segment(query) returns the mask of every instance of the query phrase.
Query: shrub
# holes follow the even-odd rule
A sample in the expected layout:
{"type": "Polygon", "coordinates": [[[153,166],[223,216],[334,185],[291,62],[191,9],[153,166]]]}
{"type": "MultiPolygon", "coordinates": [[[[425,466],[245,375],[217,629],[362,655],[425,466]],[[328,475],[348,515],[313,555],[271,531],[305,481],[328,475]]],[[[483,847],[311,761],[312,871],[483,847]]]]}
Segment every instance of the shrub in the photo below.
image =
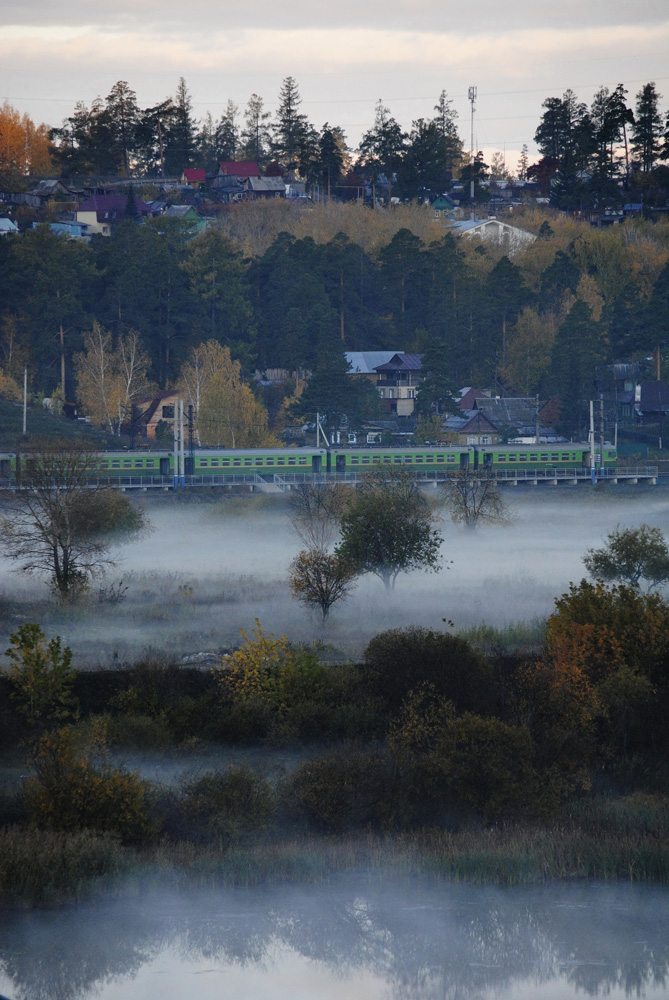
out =
{"type": "Polygon", "coordinates": [[[391,757],[382,750],[360,750],[344,747],[319,758],[304,762],[295,771],[287,783],[286,794],[288,803],[294,807],[316,827],[332,832],[374,824],[386,825],[392,812],[393,770],[391,757]]]}
{"type": "Polygon", "coordinates": [[[492,667],[483,656],[472,648],[469,643],[459,637],[419,627],[413,626],[408,628],[390,630],[379,634],[370,642],[365,652],[365,672],[371,692],[385,698],[391,709],[397,710],[409,693],[425,683],[432,684],[436,693],[451,700],[458,712],[471,711],[485,714],[492,708],[494,701],[492,667]]]}
{"type": "Polygon", "coordinates": [[[76,714],[76,700],[71,693],[75,675],[71,667],[72,652],[68,647],[62,648],[60,636],[48,642],[39,625],[26,623],[10,636],[10,646],[5,652],[12,664],[5,671],[12,686],[10,697],[15,701],[18,710],[31,726],[44,726],[51,722],[68,718],[76,714]]]}
{"type": "Polygon", "coordinates": [[[96,720],[87,739],[82,740],[70,725],[43,736],[34,747],[32,763],[36,774],[25,783],[25,795],[30,819],[39,826],[47,829],[69,831],[87,828],[119,834],[125,842],[143,840],[152,833],[147,810],[147,788],[137,775],[111,766],[98,759],[106,743],[106,728],[102,720],[96,720]]]}
{"type": "Polygon", "coordinates": [[[185,786],[180,805],[183,826],[197,836],[215,837],[226,843],[231,843],[267,828],[276,804],[274,794],[268,780],[245,765],[231,766],[221,773],[208,772],[185,786]]]}

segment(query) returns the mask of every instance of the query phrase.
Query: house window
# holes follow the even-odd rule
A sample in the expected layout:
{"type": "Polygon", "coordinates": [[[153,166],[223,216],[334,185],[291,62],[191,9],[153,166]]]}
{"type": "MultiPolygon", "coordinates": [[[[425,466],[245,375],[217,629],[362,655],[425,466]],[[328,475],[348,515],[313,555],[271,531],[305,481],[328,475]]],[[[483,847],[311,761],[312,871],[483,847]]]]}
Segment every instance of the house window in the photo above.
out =
{"type": "Polygon", "coordinates": [[[379,395],[381,398],[385,398],[385,391],[382,387],[381,389],[378,389],[379,395]]]}
{"type": "Polygon", "coordinates": [[[167,419],[174,419],[175,411],[174,405],[164,405],[162,408],[162,418],[167,419]]]}
{"type": "Polygon", "coordinates": [[[415,390],[410,388],[407,392],[407,398],[412,399],[416,398],[415,397],[415,390]]]}
{"type": "Polygon", "coordinates": [[[394,390],[392,389],[388,389],[388,399],[394,399],[394,390]]]}

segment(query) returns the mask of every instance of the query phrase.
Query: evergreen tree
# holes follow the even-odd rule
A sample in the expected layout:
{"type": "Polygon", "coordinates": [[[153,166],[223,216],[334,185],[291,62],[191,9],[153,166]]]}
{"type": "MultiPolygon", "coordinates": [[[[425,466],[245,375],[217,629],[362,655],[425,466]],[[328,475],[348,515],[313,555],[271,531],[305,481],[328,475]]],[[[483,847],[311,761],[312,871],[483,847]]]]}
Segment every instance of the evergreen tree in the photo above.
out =
{"type": "Polygon", "coordinates": [[[316,413],[320,414],[322,427],[328,431],[331,437],[343,425],[352,430],[359,428],[364,420],[377,416],[380,412],[380,397],[367,377],[350,375],[350,366],[339,346],[321,353],[318,359],[316,367],[301,396],[290,405],[289,412],[294,418],[315,421],[316,413]]]}
{"type": "Polygon", "coordinates": [[[196,149],[196,127],[192,112],[192,101],[184,78],[180,77],[174,101],[174,111],[168,124],[168,130],[165,141],[165,168],[169,176],[179,176],[184,169],[193,165],[195,161],[196,149]]]}
{"type": "Polygon", "coordinates": [[[137,151],[142,172],[150,176],[165,177],[165,146],[174,122],[175,108],[171,98],[168,98],[158,104],[140,112],[136,130],[137,151]]]}
{"type": "Polygon", "coordinates": [[[244,114],[244,127],[241,134],[242,156],[246,159],[262,165],[266,164],[269,154],[271,135],[270,123],[271,113],[265,111],[263,99],[255,93],[250,96],[244,114]]]}
{"type": "Polygon", "coordinates": [[[636,102],[634,120],[632,127],[632,148],[644,173],[652,171],[655,162],[661,154],[663,134],[663,124],[659,108],[659,101],[661,96],[657,91],[654,81],[644,85],[636,96],[636,102]]]}
{"type": "Polygon", "coordinates": [[[448,171],[452,171],[459,166],[462,156],[463,145],[456,126],[457,113],[451,106],[453,102],[447,98],[446,90],[442,90],[438,103],[434,108],[436,114],[433,121],[437,128],[443,144],[442,148],[444,159],[443,166],[448,171]]]}
{"type": "Polygon", "coordinates": [[[298,170],[304,176],[308,175],[310,162],[315,151],[316,141],[316,133],[304,114],[299,111],[301,99],[296,81],[291,75],[283,80],[279,95],[279,105],[273,130],[272,151],[274,156],[291,176],[298,170]]]}
{"type": "Polygon", "coordinates": [[[388,189],[388,201],[392,196],[393,174],[400,166],[405,145],[406,137],[398,123],[390,114],[390,110],[379,100],[376,105],[374,125],[362,137],[359,148],[361,165],[371,176],[373,195],[373,207],[376,207],[377,185],[380,176],[384,175],[388,189]]]}
{"type": "Polygon", "coordinates": [[[332,127],[326,122],[323,127],[318,142],[318,157],[314,172],[314,177],[323,188],[329,199],[343,176],[346,159],[346,140],[343,132],[338,126],[332,127]]]}
{"type": "Polygon", "coordinates": [[[524,306],[529,304],[532,296],[524,281],[520,268],[511,262],[508,256],[503,256],[489,274],[486,285],[486,302],[489,327],[488,350],[491,363],[494,358],[495,370],[503,369],[506,364],[507,336],[509,327],[515,323],[524,306]]]}
{"type": "Polygon", "coordinates": [[[240,131],[238,123],[239,111],[237,106],[232,100],[228,100],[225,111],[222,116],[216,130],[215,136],[216,150],[216,161],[235,161],[240,148],[240,131]]]}
{"type": "Polygon", "coordinates": [[[422,359],[422,368],[423,376],[417,396],[416,410],[421,414],[428,415],[434,411],[439,414],[445,412],[456,413],[457,409],[455,402],[457,391],[456,385],[453,379],[453,366],[445,340],[432,339],[429,343],[422,359]]]}
{"type": "Polygon", "coordinates": [[[579,298],[557,332],[553,348],[551,364],[551,390],[560,399],[560,426],[564,434],[585,434],[587,403],[596,390],[596,380],[597,370],[604,357],[604,346],[598,325],[593,320],[589,306],[579,298]]]}
{"type": "Polygon", "coordinates": [[[421,240],[404,227],[398,231],[387,246],[382,249],[378,256],[381,285],[385,296],[385,301],[391,314],[391,321],[394,331],[406,340],[415,329],[422,325],[425,296],[426,258],[422,252],[423,244],[421,240]]]}
{"type": "Polygon", "coordinates": [[[104,111],[109,155],[115,159],[118,165],[117,169],[127,176],[130,172],[131,159],[134,153],[136,145],[136,133],[139,115],[135,92],[131,90],[126,81],[118,81],[113,87],[106,99],[106,105],[104,111]]]}
{"type": "Polygon", "coordinates": [[[437,121],[426,122],[423,118],[413,122],[399,171],[399,184],[402,194],[408,198],[423,198],[430,194],[438,194],[444,191],[448,185],[450,173],[446,165],[448,157],[445,143],[437,121]]]}

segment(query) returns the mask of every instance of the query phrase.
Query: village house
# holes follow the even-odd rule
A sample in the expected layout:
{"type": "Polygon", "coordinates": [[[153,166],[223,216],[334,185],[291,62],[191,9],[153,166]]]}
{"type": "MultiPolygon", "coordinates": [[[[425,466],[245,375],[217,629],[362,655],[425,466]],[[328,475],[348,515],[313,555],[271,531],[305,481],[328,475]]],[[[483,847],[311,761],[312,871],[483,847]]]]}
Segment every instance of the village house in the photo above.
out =
{"type": "Polygon", "coordinates": [[[202,168],[185,168],[181,175],[179,183],[184,186],[188,186],[199,189],[205,185],[206,181],[206,171],[202,168]]]}
{"type": "MultiPolygon", "coordinates": [[[[76,222],[87,224],[89,233],[110,236],[113,226],[127,218],[128,196],[124,194],[106,194],[92,196],[80,204],[76,212],[76,222]]],[[[150,214],[150,208],[141,199],[135,199],[135,210],[139,219],[150,214]]]]}
{"type": "Polygon", "coordinates": [[[258,164],[252,161],[223,161],[219,163],[218,178],[224,177],[235,179],[240,183],[245,180],[252,177],[260,179],[261,173],[258,164]]]}
{"type": "Polygon", "coordinates": [[[536,240],[536,236],[526,230],[497,219],[493,216],[484,220],[465,220],[453,222],[450,228],[453,233],[471,238],[478,236],[485,243],[489,243],[500,249],[508,256],[512,256],[536,240]]]}
{"type": "Polygon", "coordinates": [[[151,397],[137,402],[135,406],[135,411],[137,415],[136,425],[141,435],[146,437],[150,441],[155,441],[157,432],[160,437],[161,424],[167,440],[167,447],[169,447],[173,433],[173,429],[175,414],[175,406],[182,395],[176,390],[165,390],[151,397]]]}

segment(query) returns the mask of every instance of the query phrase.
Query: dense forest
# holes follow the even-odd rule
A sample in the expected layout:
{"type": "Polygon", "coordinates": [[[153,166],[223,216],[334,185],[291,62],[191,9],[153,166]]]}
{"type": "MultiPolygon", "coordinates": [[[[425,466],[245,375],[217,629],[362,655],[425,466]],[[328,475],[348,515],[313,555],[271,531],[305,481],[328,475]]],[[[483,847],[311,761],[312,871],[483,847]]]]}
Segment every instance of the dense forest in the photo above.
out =
{"type": "Polygon", "coordinates": [[[669,225],[636,220],[602,231],[567,217],[527,210],[515,220],[538,238],[511,259],[475,238],[455,237],[423,206],[400,206],[393,212],[372,212],[363,206],[330,203],[297,213],[283,201],[234,206],[216,226],[197,236],[186,222],[161,218],[120,224],[109,238],[95,236],[89,244],[62,238],[42,227],[0,242],[0,271],[6,276],[0,288],[0,362],[5,396],[16,396],[26,364],[33,393],[58,394],[61,401],[85,403],[81,382],[94,328],[104,338],[107,354],[127,351],[132,339],[136,393],[175,385],[198,347],[211,340],[228,349],[242,380],[267,369],[341,372],[343,350],[388,349],[421,352],[426,376],[422,407],[437,406],[449,388],[474,385],[513,395],[559,396],[565,424],[578,420],[580,401],[605,388],[612,362],[648,358],[655,348],[668,346],[669,225]]]}

